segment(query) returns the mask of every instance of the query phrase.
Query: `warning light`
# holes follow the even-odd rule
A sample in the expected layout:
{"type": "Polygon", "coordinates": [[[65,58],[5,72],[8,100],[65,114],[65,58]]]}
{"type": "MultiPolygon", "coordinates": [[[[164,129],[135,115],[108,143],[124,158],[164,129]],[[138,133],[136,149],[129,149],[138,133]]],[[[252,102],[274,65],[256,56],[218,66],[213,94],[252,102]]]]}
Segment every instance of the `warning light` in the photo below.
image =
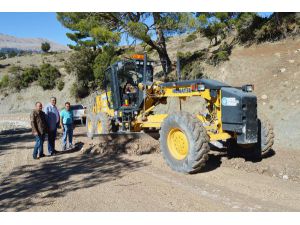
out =
{"type": "Polygon", "coordinates": [[[134,54],[130,57],[133,59],[140,60],[144,60],[144,55],[142,54],[134,54]]]}

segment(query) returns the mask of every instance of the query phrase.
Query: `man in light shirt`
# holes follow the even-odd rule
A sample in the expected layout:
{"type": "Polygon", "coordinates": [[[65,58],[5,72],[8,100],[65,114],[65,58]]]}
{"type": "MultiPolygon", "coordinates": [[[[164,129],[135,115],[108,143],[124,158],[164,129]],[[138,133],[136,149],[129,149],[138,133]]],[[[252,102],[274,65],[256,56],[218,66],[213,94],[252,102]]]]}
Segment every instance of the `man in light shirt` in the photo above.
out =
{"type": "Polygon", "coordinates": [[[46,118],[48,126],[48,151],[50,155],[53,155],[57,153],[57,152],[55,149],[55,141],[57,133],[57,129],[60,123],[60,117],[59,112],[56,106],[56,99],[55,97],[51,97],[50,102],[44,109],[45,115],[46,113],[46,118]]]}

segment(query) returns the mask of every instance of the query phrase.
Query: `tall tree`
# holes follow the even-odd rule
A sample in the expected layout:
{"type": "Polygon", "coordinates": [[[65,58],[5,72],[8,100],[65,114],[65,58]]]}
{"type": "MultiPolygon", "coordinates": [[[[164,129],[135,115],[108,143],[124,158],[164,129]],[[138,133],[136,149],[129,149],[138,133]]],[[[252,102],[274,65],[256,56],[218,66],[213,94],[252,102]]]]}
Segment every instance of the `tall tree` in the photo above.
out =
{"type": "Polygon", "coordinates": [[[120,39],[120,34],[114,27],[110,27],[110,24],[103,21],[98,13],[71,12],[65,12],[63,13],[57,13],[57,18],[63,26],[68,28],[73,32],[65,35],[70,39],[77,44],[73,45],[67,45],[72,49],[78,50],[84,48],[88,47],[96,51],[102,48],[102,46],[109,45],[115,45],[119,43],[120,39]]]}
{"type": "Polygon", "coordinates": [[[214,41],[214,45],[218,45],[218,36],[222,39],[224,39],[228,33],[232,30],[235,20],[239,13],[221,12],[213,12],[211,13],[196,13],[197,18],[199,23],[198,23],[200,31],[201,32],[209,39],[210,39],[210,44],[212,44],[213,39],[214,41]]]}
{"type": "Polygon", "coordinates": [[[41,45],[41,49],[44,53],[48,53],[50,49],[51,48],[50,43],[46,42],[43,42],[41,45]]]}
{"type": "Polygon", "coordinates": [[[74,32],[67,34],[70,39],[76,42],[76,46],[70,46],[73,48],[77,48],[83,46],[89,46],[96,49],[100,46],[111,44],[115,44],[119,41],[122,34],[144,42],[158,53],[164,73],[167,74],[171,71],[171,62],[167,50],[166,37],[175,33],[181,33],[186,31],[194,26],[194,18],[191,13],[168,13],[154,12],[150,13],[140,12],[113,12],[109,13],[58,13],[58,20],[66,27],[74,32]]]}

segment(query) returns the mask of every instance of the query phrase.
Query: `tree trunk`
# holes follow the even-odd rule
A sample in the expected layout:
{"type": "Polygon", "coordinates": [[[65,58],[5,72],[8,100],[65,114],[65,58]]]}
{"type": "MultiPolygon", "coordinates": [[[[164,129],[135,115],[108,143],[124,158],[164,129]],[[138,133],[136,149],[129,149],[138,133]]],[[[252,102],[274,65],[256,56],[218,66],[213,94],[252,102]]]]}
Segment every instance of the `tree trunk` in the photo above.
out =
{"type": "Polygon", "coordinates": [[[157,37],[156,46],[154,49],[158,52],[159,56],[162,66],[165,76],[165,80],[167,76],[167,75],[171,70],[171,61],[168,55],[166,46],[166,42],[163,31],[162,27],[160,25],[161,20],[161,16],[159,12],[153,12],[153,17],[156,29],[156,33],[157,37]]]}
{"type": "Polygon", "coordinates": [[[158,49],[157,51],[160,59],[160,63],[161,61],[163,72],[164,70],[165,79],[167,78],[167,74],[170,73],[171,69],[171,61],[166,50],[166,49],[162,48],[164,49],[158,49]]]}

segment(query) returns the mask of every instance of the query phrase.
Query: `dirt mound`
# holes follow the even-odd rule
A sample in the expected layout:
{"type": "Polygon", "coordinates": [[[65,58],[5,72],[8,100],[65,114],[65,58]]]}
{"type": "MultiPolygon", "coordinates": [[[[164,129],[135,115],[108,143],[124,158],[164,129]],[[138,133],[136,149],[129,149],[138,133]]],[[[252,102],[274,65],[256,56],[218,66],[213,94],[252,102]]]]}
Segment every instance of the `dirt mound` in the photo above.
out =
{"type": "MultiPolygon", "coordinates": [[[[118,154],[125,153],[131,155],[140,155],[154,153],[158,153],[160,150],[158,141],[148,134],[141,133],[143,134],[124,134],[104,135],[100,137],[96,137],[92,140],[90,140],[84,144],[83,148],[81,149],[81,153],[86,154],[98,154],[102,155],[111,154],[118,154]]],[[[153,134],[156,135],[158,134],[153,134]]]]}

